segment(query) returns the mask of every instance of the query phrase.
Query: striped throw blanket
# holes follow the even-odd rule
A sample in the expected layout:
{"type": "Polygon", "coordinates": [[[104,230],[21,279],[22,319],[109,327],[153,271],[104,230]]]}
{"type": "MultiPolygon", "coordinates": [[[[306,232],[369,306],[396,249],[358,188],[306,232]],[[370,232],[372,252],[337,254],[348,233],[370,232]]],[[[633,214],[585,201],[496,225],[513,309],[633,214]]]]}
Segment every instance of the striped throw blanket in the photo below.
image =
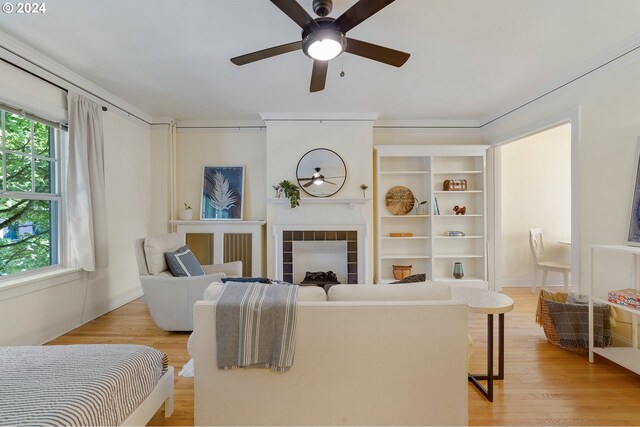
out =
{"type": "Polygon", "coordinates": [[[149,395],[166,369],[168,362],[165,354],[149,347],[136,345],[65,345],[61,346],[40,346],[0,347],[0,425],[57,425],[80,426],[119,426],[149,395]]]}
{"type": "Polygon", "coordinates": [[[226,282],[216,303],[217,362],[219,369],[248,368],[267,368],[282,372],[289,370],[293,362],[295,346],[296,310],[297,285],[287,284],[245,283],[235,282],[226,282]]]}

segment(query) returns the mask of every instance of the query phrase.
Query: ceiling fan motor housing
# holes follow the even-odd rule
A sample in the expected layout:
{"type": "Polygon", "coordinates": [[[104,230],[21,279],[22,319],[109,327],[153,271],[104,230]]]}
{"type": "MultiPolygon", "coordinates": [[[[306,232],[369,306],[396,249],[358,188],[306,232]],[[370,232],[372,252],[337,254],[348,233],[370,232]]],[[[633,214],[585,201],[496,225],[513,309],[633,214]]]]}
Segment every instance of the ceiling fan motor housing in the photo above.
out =
{"type": "Polygon", "coordinates": [[[332,10],[332,1],[330,0],[313,0],[312,7],[314,11],[318,16],[323,17],[327,16],[332,10]]]}

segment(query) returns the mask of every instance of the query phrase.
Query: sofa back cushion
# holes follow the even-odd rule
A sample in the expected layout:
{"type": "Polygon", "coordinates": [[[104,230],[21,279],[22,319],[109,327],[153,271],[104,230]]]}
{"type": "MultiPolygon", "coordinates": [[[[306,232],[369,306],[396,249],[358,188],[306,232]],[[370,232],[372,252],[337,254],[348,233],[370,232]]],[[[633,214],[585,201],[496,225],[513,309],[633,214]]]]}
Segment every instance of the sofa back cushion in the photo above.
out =
{"type": "Polygon", "coordinates": [[[417,284],[362,285],[335,285],[331,287],[328,293],[328,301],[416,301],[439,300],[451,300],[451,294],[450,288],[447,284],[433,283],[425,283],[417,284]]]}
{"type": "MultiPolygon", "coordinates": [[[[326,301],[327,297],[323,288],[315,286],[300,286],[297,295],[297,301],[326,301]]],[[[207,287],[204,292],[204,299],[210,301],[216,301],[222,290],[222,283],[213,282],[209,287],[207,287]]]]}
{"type": "Polygon", "coordinates": [[[175,233],[171,233],[162,235],[147,237],[144,242],[144,248],[148,271],[152,275],[156,275],[163,271],[168,270],[168,266],[164,257],[165,252],[170,252],[175,251],[184,244],[182,235],[175,233]]]}

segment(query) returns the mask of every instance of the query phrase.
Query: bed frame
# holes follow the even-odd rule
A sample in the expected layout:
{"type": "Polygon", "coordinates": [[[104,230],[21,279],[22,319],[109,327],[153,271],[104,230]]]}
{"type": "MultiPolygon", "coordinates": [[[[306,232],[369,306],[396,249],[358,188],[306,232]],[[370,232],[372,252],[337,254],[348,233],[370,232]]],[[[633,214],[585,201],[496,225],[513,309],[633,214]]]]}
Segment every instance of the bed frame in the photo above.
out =
{"type": "Polygon", "coordinates": [[[125,419],[121,425],[126,426],[142,426],[146,425],[160,408],[164,405],[164,410],[165,418],[169,417],[173,414],[174,406],[174,367],[168,366],[166,371],[160,379],[153,390],[145,400],[125,419]]]}

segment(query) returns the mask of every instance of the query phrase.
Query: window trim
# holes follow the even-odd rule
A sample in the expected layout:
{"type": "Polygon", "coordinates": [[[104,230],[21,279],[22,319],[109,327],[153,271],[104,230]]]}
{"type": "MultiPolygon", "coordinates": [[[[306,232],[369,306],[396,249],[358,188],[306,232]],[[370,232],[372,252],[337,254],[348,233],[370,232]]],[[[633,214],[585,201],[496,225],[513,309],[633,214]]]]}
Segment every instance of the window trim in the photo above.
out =
{"type": "Polygon", "coordinates": [[[50,216],[51,225],[55,221],[56,228],[51,227],[50,234],[50,241],[55,243],[55,252],[52,244],[51,264],[45,266],[0,276],[0,289],[4,282],[16,279],[28,281],[28,276],[38,276],[49,273],[55,274],[56,270],[64,270],[68,262],[68,250],[65,243],[67,238],[65,224],[65,201],[61,191],[64,161],[62,156],[63,136],[66,143],[66,131],[63,135],[62,130],[67,130],[59,124],[21,110],[17,110],[0,103],[0,123],[1,127],[0,142],[0,156],[2,164],[2,184],[0,188],[0,198],[35,200],[44,200],[56,202],[57,208],[50,216]],[[29,158],[31,163],[31,192],[25,192],[5,191],[7,186],[6,171],[6,154],[22,155],[29,158]],[[30,121],[30,154],[6,149],[6,124],[5,112],[20,116],[30,121]],[[54,157],[36,155],[34,148],[35,141],[34,130],[34,121],[45,125],[53,130],[53,151],[54,157]],[[44,160],[54,163],[54,172],[50,178],[53,182],[53,193],[36,192],[35,177],[35,166],[37,160],[44,160]]]}

